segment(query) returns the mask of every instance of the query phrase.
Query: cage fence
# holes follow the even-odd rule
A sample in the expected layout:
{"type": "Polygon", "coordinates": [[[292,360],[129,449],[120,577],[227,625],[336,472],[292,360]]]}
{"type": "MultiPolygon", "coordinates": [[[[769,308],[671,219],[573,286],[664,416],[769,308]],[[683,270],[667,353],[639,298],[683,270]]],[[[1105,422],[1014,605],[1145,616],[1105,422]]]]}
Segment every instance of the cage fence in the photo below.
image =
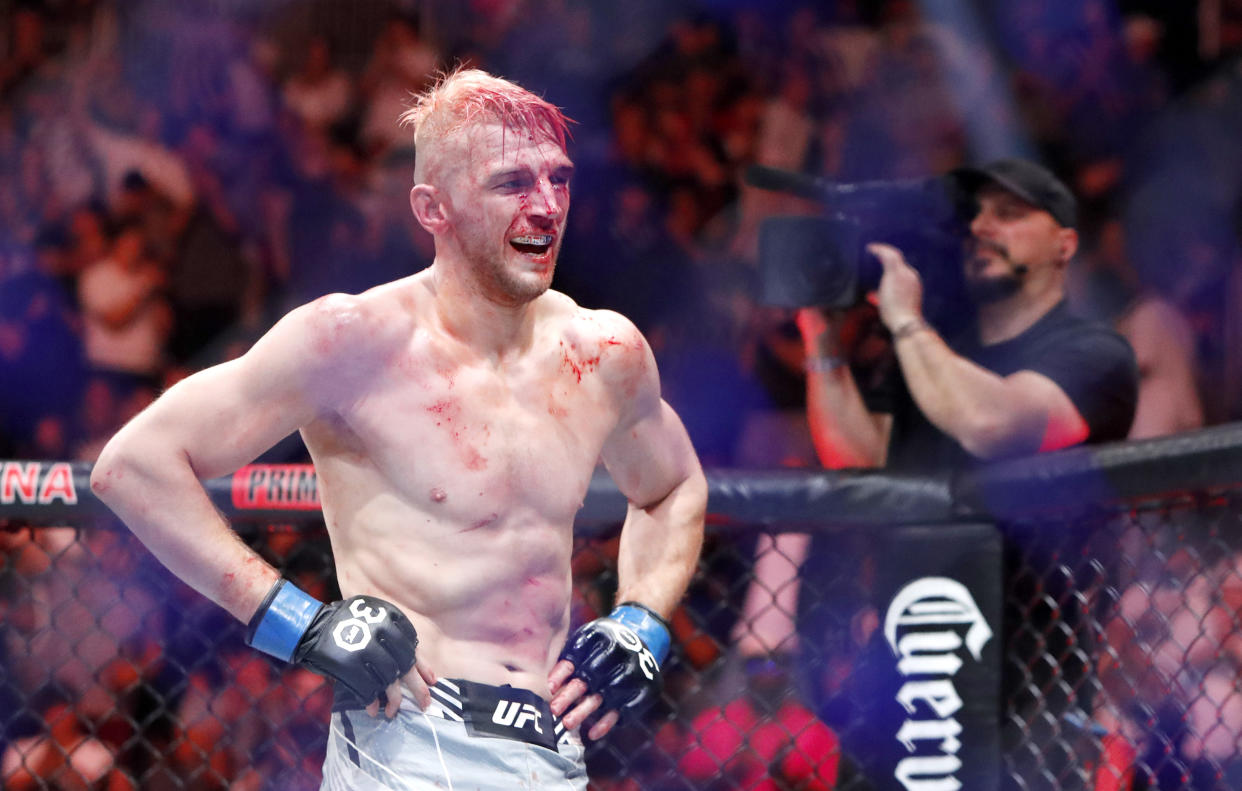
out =
{"type": "MultiPolygon", "coordinates": [[[[890,579],[923,545],[909,544],[901,532],[918,523],[931,545],[948,539],[968,487],[950,486],[953,507],[931,519],[925,506],[909,512],[909,496],[877,506],[874,492],[908,489],[940,491],[940,484],[877,476],[834,478],[794,472],[769,481],[757,472],[713,473],[713,517],[695,576],[671,623],[674,636],[662,700],[641,720],[625,724],[587,751],[593,789],[948,789],[969,751],[965,712],[977,698],[992,708],[983,714],[999,744],[992,789],[1234,789],[1242,787],[1242,492],[1237,470],[1204,461],[1202,449],[1168,454],[1166,445],[1144,455],[1141,466],[1166,464],[1166,482],[1155,486],[1132,467],[1110,500],[1045,497],[1056,507],[999,509],[985,525],[999,547],[995,674],[974,682],[964,674],[896,678],[890,579]],[[953,716],[891,718],[893,691],[911,680],[942,690],[920,700],[953,716]],[[756,620],[775,614],[791,625],[788,633],[765,651],[754,651],[756,620]],[[755,575],[756,564],[791,547],[787,577],[755,575]],[[935,747],[916,771],[894,771],[926,744],[935,747]],[[825,510],[833,515],[818,524],[806,515],[825,510]]],[[[305,670],[269,659],[244,645],[242,626],[167,573],[129,533],[78,501],[41,520],[14,494],[0,534],[0,651],[0,786],[6,789],[297,789],[318,787],[332,699],[328,682],[305,670]]],[[[327,534],[315,510],[302,508],[237,521],[242,537],[298,585],[324,601],[337,597],[327,534]]],[[[609,611],[616,589],[616,524],[601,516],[575,539],[572,619],[576,624],[609,611]]],[[[971,663],[965,648],[944,660],[971,663]]],[[[1066,480],[1044,475],[1040,488],[1066,480]]],[[[950,571],[981,565],[971,558],[950,571]]],[[[1237,453],[1228,443],[1209,451],[1237,453]]],[[[961,644],[962,630],[944,637],[961,644]]]]}

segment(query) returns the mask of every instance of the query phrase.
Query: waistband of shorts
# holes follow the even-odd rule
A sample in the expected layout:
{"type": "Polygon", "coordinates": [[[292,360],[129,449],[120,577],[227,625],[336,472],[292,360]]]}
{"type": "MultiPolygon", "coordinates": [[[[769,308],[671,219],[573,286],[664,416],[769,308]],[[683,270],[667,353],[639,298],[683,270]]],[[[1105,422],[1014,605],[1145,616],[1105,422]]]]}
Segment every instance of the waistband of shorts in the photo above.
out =
{"type": "MultiPolygon", "coordinates": [[[[418,713],[464,724],[468,733],[473,736],[516,740],[558,751],[557,744],[566,733],[560,718],[554,716],[547,701],[532,691],[507,685],[496,686],[459,679],[440,678],[429,688],[432,700],[426,711],[422,709],[406,694],[399,707],[406,712],[418,713]]],[[[333,711],[355,711],[366,708],[347,689],[337,684],[333,711]]]]}

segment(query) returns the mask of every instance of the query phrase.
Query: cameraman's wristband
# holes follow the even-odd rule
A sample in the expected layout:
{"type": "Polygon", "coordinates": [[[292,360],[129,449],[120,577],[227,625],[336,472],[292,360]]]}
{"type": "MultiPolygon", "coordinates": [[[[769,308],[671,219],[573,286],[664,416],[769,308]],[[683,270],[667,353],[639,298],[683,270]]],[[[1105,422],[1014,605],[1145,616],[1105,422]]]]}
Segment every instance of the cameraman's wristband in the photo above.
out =
{"type": "Polygon", "coordinates": [[[286,662],[290,661],[301,638],[324,604],[282,578],[275,583],[249,622],[246,639],[248,645],[286,662]]]}
{"type": "Polygon", "coordinates": [[[635,632],[655,659],[658,666],[662,665],[669,651],[671,640],[669,626],[665,620],[649,608],[637,602],[629,601],[618,604],[610,614],[610,618],[623,624],[635,632]]]}
{"type": "Polygon", "coordinates": [[[839,356],[808,356],[804,362],[804,370],[808,373],[829,373],[848,365],[848,360],[839,356]]]}
{"type": "Polygon", "coordinates": [[[892,330],[892,336],[894,340],[900,340],[923,330],[933,330],[930,324],[924,319],[920,317],[908,320],[892,330]]]}

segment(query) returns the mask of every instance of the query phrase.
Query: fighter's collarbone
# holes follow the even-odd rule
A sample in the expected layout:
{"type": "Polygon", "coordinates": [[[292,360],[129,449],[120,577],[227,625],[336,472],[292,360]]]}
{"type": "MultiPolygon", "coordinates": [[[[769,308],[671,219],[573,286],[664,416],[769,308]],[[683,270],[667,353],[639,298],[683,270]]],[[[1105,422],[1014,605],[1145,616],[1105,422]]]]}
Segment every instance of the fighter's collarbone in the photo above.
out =
{"type": "Polygon", "coordinates": [[[342,411],[346,421],[365,441],[411,443],[425,454],[439,451],[452,458],[454,448],[489,446],[502,453],[507,445],[520,450],[534,443],[552,446],[592,446],[602,441],[616,417],[612,400],[596,372],[598,359],[565,355],[563,360],[507,370],[425,357],[370,383],[365,392],[342,411]]]}

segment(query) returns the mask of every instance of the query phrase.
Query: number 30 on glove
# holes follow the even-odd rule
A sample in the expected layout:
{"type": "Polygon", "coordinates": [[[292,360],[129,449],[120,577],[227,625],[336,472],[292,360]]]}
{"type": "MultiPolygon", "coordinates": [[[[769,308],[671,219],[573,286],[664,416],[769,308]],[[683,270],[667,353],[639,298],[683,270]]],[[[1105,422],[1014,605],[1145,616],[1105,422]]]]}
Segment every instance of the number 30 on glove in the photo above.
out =
{"type": "Polygon", "coordinates": [[[636,602],[626,602],[617,606],[610,615],[587,623],[572,634],[560,656],[574,665],[573,677],[586,684],[588,692],[600,694],[603,699],[602,711],[614,710],[623,715],[639,714],[654,701],[662,685],[660,666],[667,655],[670,643],[669,629],[663,619],[648,608],[636,602]]]}
{"type": "Polygon", "coordinates": [[[378,597],[359,595],[325,605],[282,578],[275,584],[251,620],[247,636],[248,644],[273,656],[330,677],[348,689],[362,705],[380,698],[390,684],[404,675],[414,666],[418,639],[414,627],[398,607],[378,597]]]}

